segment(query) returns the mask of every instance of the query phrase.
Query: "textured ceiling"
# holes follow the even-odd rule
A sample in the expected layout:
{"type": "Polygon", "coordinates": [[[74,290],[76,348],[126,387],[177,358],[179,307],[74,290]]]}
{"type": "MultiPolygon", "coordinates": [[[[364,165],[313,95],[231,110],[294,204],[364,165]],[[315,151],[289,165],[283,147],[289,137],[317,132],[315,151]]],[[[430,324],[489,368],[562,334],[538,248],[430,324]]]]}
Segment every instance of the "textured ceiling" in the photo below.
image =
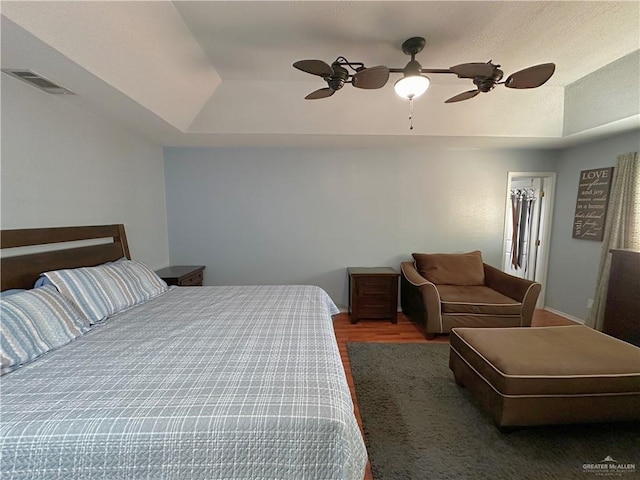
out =
{"type": "MultiPolygon", "coordinates": [[[[534,64],[554,61],[560,66],[551,84],[564,86],[637,49],[640,41],[632,32],[638,32],[638,4],[607,2],[268,2],[196,2],[175,2],[176,8],[224,80],[294,80],[299,74],[291,70],[291,62],[303,58],[319,58],[329,62],[339,55],[371,65],[404,66],[409,59],[400,49],[401,42],[412,36],[424,36],[428,43],[417,57],[424,67],[445,68],[464,62],[485,62],[491,59],[505,67],[505,72],[512,72],[534,64]]],[[[433,81],[449,81],[451,77],[434,77],[433,81]]]]}
{"type": "MultiPolygon", "coordinates": [[[[118,120],[165,145],[348,144],[351,138],[355,143],[417,143],[455,138],[458,144],[473,138],[476,144],[535,145],[561,142],[565,120],[565,87],[640,48],[640,2],[520,2],[394,1],[316,2],[237,1],[67,2],[2,2],[2,68],[32,68],[78,94],[65,100],[118,120]],[[340,55],[367,64],[402,68],[409,59],[399,47],[409,36],[425,36],[428,45],[417,57],[425,68],[446,68],[460,63],[494,61],[508,74],[537,63],[555,62],[557,72],[542,88],[520,92],[502,87],[459,104],[443,104],[444,99],[473,87],[472,83],[449,75],[432,75],[432,88],[415,102],[415,130],[408,131],[408,105],[394,94],[392,86],[399,75],[393,74],[388,84],[380,90],[366,91],[347,86],[327,100],[303,101],[305,94],[324,86],[323,80],[291,68],[294,61],[311,57],[330,62],[340,55]]],[[[627,128],[637,124],[639,108],[616,126],[627,128]]],[[[607,85],[597,85],[584,95],[607,97],[607,85]]],[[[586,123],[610,130],[606,120],[593,119],[586,123]]],[[[2,81],[16,81],[3,75],[2,81]]]]}

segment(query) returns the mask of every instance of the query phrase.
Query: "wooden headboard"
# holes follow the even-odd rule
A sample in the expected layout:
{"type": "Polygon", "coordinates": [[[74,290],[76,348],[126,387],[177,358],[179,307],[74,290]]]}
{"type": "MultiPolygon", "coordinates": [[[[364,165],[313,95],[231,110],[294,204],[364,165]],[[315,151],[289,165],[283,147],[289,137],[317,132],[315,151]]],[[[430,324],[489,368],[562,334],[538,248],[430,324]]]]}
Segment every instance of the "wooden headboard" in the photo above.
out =
{"type": "Polygon", "coordinates": [[[15,288],[32,288],[36,280],[42,272],[67,268],[77,268],[97,265],[124,257],[130,258],[124,225],[119,223],[112,225],[87,226],[2,230],[0,234],[0,247],[3,251],[3,256],[0,260],[0,282],[2,291],[15,288]],[[49,251],[15,256],[3,257],[6,253],[4,249],[71,242],[110,238],[111,242],[85,246],[71,246],[49,251]]]}

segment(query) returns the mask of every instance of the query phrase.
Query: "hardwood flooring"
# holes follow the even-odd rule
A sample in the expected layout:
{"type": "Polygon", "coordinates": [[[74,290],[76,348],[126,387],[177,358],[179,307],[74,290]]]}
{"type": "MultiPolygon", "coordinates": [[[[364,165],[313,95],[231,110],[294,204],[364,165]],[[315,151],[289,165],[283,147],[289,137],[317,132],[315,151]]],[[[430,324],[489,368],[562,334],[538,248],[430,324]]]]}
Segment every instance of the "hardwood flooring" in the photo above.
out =
{"type": "MultiPolygon", "coordinates": [[[[350,363],[347,350],[347,343],[351,342],[428,343],[449,343],[448,335],[439,336],[432,340],[426,340],[422,331],[404,315],[399,312],[397,325],[384,320],[362,320],[355,324],[350,324],[350,317],[346,312],[338,315],[334,319],[334,331],[344,367],[348,384],[353,398],[355,414],[360,427],[362,428],[360,413],[354,386],[350,363]]],[[[536,310],[532,322],[532,326],[547,326],[570,325],[576,323],[546,310],[536,310]]],[[[364,480],[373,480],[372,472],[369,463],[366,469],[364,480]]]]}

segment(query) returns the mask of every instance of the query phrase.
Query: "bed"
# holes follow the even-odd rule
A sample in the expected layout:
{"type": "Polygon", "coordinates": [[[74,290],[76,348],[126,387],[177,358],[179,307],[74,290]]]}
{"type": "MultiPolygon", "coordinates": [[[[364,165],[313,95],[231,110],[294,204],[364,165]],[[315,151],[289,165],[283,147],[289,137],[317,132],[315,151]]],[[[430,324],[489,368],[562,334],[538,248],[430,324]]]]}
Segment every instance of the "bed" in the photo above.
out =
{"type": "MultiPolygon", "coordinates": [[[[148,301],[115,314],[93,326],[66,345],[48,352],[0,378],[0,438],[2,478],[43,479],[323,479],[362,480],[366,461],[366,453],[335,339],[331,316],[338,311],[323,289],[312,286],[226,286],[218,287],[174,287],[148,301]]],[[[2,249],[106,237],[108,243],[2,258],[2,289],[31,288],[42,272],[98,265],[130,257],[123,225],[2,231],[2,249]]]]}

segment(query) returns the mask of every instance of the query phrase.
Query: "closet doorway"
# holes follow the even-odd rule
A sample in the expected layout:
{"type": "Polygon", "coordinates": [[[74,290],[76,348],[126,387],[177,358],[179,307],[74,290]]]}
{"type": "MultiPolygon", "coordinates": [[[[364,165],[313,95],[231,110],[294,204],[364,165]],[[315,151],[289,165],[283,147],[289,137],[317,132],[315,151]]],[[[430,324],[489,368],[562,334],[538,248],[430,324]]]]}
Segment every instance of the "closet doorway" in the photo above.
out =
{"type": "Polygon", "coordinates": [[[502,267],[505,272],[523,278],[536,281],[542,284],[542,288],[536,307],[543,308],[545,304],[545,296],[553,204],[556,174],[552,172],[509,172],[507,184],[502,267]]]}

